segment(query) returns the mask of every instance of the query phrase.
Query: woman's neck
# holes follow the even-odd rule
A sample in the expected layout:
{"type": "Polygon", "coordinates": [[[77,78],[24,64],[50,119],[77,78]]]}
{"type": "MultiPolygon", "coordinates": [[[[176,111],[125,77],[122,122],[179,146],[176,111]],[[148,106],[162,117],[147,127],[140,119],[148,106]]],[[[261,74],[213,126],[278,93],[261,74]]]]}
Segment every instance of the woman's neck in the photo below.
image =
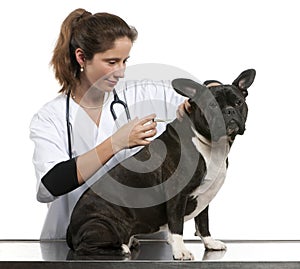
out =
{"type": "Polygon", "coordinates": [[[78,85],[75,90],[72,90],[71,95],[74,101],[77,103],[82,107],[86,109],[98,109],[102,108],[104,99],[104,95],[105,93],[98,89],[94,87],[85,87],[82,85],[78,85]]]}

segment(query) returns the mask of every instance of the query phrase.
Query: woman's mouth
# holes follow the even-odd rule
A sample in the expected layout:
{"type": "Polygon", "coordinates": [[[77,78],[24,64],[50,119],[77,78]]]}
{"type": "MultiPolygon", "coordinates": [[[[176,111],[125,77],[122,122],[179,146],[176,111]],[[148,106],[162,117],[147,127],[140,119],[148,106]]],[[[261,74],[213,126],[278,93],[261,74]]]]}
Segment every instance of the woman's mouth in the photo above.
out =
{"type": "Polygon", "coordinates": [[[106,81],[108,82],[110,86],[115,86],[118,82],[119,81],[111,80],[107,79],[106,81]]]}

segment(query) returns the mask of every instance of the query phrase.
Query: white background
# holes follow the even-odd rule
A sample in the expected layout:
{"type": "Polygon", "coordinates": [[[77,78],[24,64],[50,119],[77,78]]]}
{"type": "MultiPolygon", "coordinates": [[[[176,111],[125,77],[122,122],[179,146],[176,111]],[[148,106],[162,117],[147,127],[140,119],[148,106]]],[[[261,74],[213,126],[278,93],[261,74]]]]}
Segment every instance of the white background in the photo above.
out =
{"type": "MultiPolygon", "coordinates": [[[[1,62],[0,66],[1,82],[1,124],[0,141],[1,145],[0,238],[7,239],[38,238],[46,212],[46,205],[38,203],[35,199],[35,175],[31,161],[33,145],[29,138],[29,124],[32,116],[44,103],[56,96],[59,88],[48,65],[62,21],[75,8],[82,7],[93,13],[105,11],[119,15],[139,31],[139,37],[133,48],[129,64],[150,63],[159,63],[171,65],[185,70],[201,80],[216,79],[229,84],[243,69],[252,68],[257,69],[257,77],[249,92],[248,102],[249,114],[246,135],[237,138],[230,154],[228,175],[224,186],[211,204],[210,211],[211,231],[214,237],[222,239],[300,239],[300,220],[299,216],[300,196],[299,158],[300,144],[299,110],[300,96],[299,81],[300,49],[299,32],[300,18],[297,0],[248,1],[236,0],[200,0],[178,1],[173,0],[129,1],[120,0],[100,1],[85,0],[59,1],[10,0],[1,2],[0,26],[1,30],[1,62]]],[[[186,238],[193,237],[193,222],[186,224],[185,234],[186,238]]]]}

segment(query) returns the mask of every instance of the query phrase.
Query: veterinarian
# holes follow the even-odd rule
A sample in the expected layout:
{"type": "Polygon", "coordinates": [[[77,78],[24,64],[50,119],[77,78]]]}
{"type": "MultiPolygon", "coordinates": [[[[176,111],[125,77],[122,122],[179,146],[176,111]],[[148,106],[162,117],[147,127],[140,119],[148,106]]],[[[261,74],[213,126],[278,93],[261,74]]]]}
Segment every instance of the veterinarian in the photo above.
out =
{"type": "Polygon", "coordinates": [[[64,239],[72,210],[80,196],[86,190],[93,175],[106,171],[115,165],[124,157],[134,153],[142,146],[148,145],[153,138],[164,130],[165,124],[156,122],[157,113],[172,117],[172,113],[166,110],[170,101],[175,107],[174,117],[180,117],[188,107],[186,100],[164,85],[133,85],[118,93],[120,98],[127,103],[131,114],[131,119],[117,129],[110,110],[110,106],[114,96],[113,91],[117,86],[119,79],[123,78],[126,65],[133,44],[137,37],[137,31],[117,16],[105,13],[92,14],[84,9],[76,9],[68,15],[62,24],[51,62],[56,78],[61,86],[58,96],[46,104],[34,115],[30,124],[30,137],[34,144],[33,162],[37,179],[37,201],[48,204],[48,211],[41,235],[41,239],[64,239]],[[148,114],[140,111],[140,106],[145,107],[145,103],[149,104],[148,114]],[[150,100],[157,100],[165,105],[158,105],[150,100]],[[122,157],[123,152],[127,153],[122,157]]]}

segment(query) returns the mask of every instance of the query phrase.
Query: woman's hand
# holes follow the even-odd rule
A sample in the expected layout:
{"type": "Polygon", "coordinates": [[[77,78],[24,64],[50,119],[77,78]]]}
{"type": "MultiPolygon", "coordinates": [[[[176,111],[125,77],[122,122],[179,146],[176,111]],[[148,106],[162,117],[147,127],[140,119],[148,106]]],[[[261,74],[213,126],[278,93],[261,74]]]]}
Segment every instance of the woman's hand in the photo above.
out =
{"type": "Polygon", "coordinates": [[[124,125],[115,133],[111,137],[111,141],[113,149],[115,153],[123,149],[128,148],[132,148],[138,146],[144,146],[149,144],[151,142],[147,139],[154,136],[157,132],[156,128],[157,124],[154,120],[156,116],[155,114],[152,114],[140,119],[136,118],[132,120],[128,123],[124,125]]]}
{"type": "Polygon", "coordinates": [[[176,112],[177,118],[177,119],[182,120],[184,115],[186,112],[190,113],[191,111],[191,106],[189,102],[188,103],[188,99],[186,99],[183,103],[179,105],[176,112]]]}

